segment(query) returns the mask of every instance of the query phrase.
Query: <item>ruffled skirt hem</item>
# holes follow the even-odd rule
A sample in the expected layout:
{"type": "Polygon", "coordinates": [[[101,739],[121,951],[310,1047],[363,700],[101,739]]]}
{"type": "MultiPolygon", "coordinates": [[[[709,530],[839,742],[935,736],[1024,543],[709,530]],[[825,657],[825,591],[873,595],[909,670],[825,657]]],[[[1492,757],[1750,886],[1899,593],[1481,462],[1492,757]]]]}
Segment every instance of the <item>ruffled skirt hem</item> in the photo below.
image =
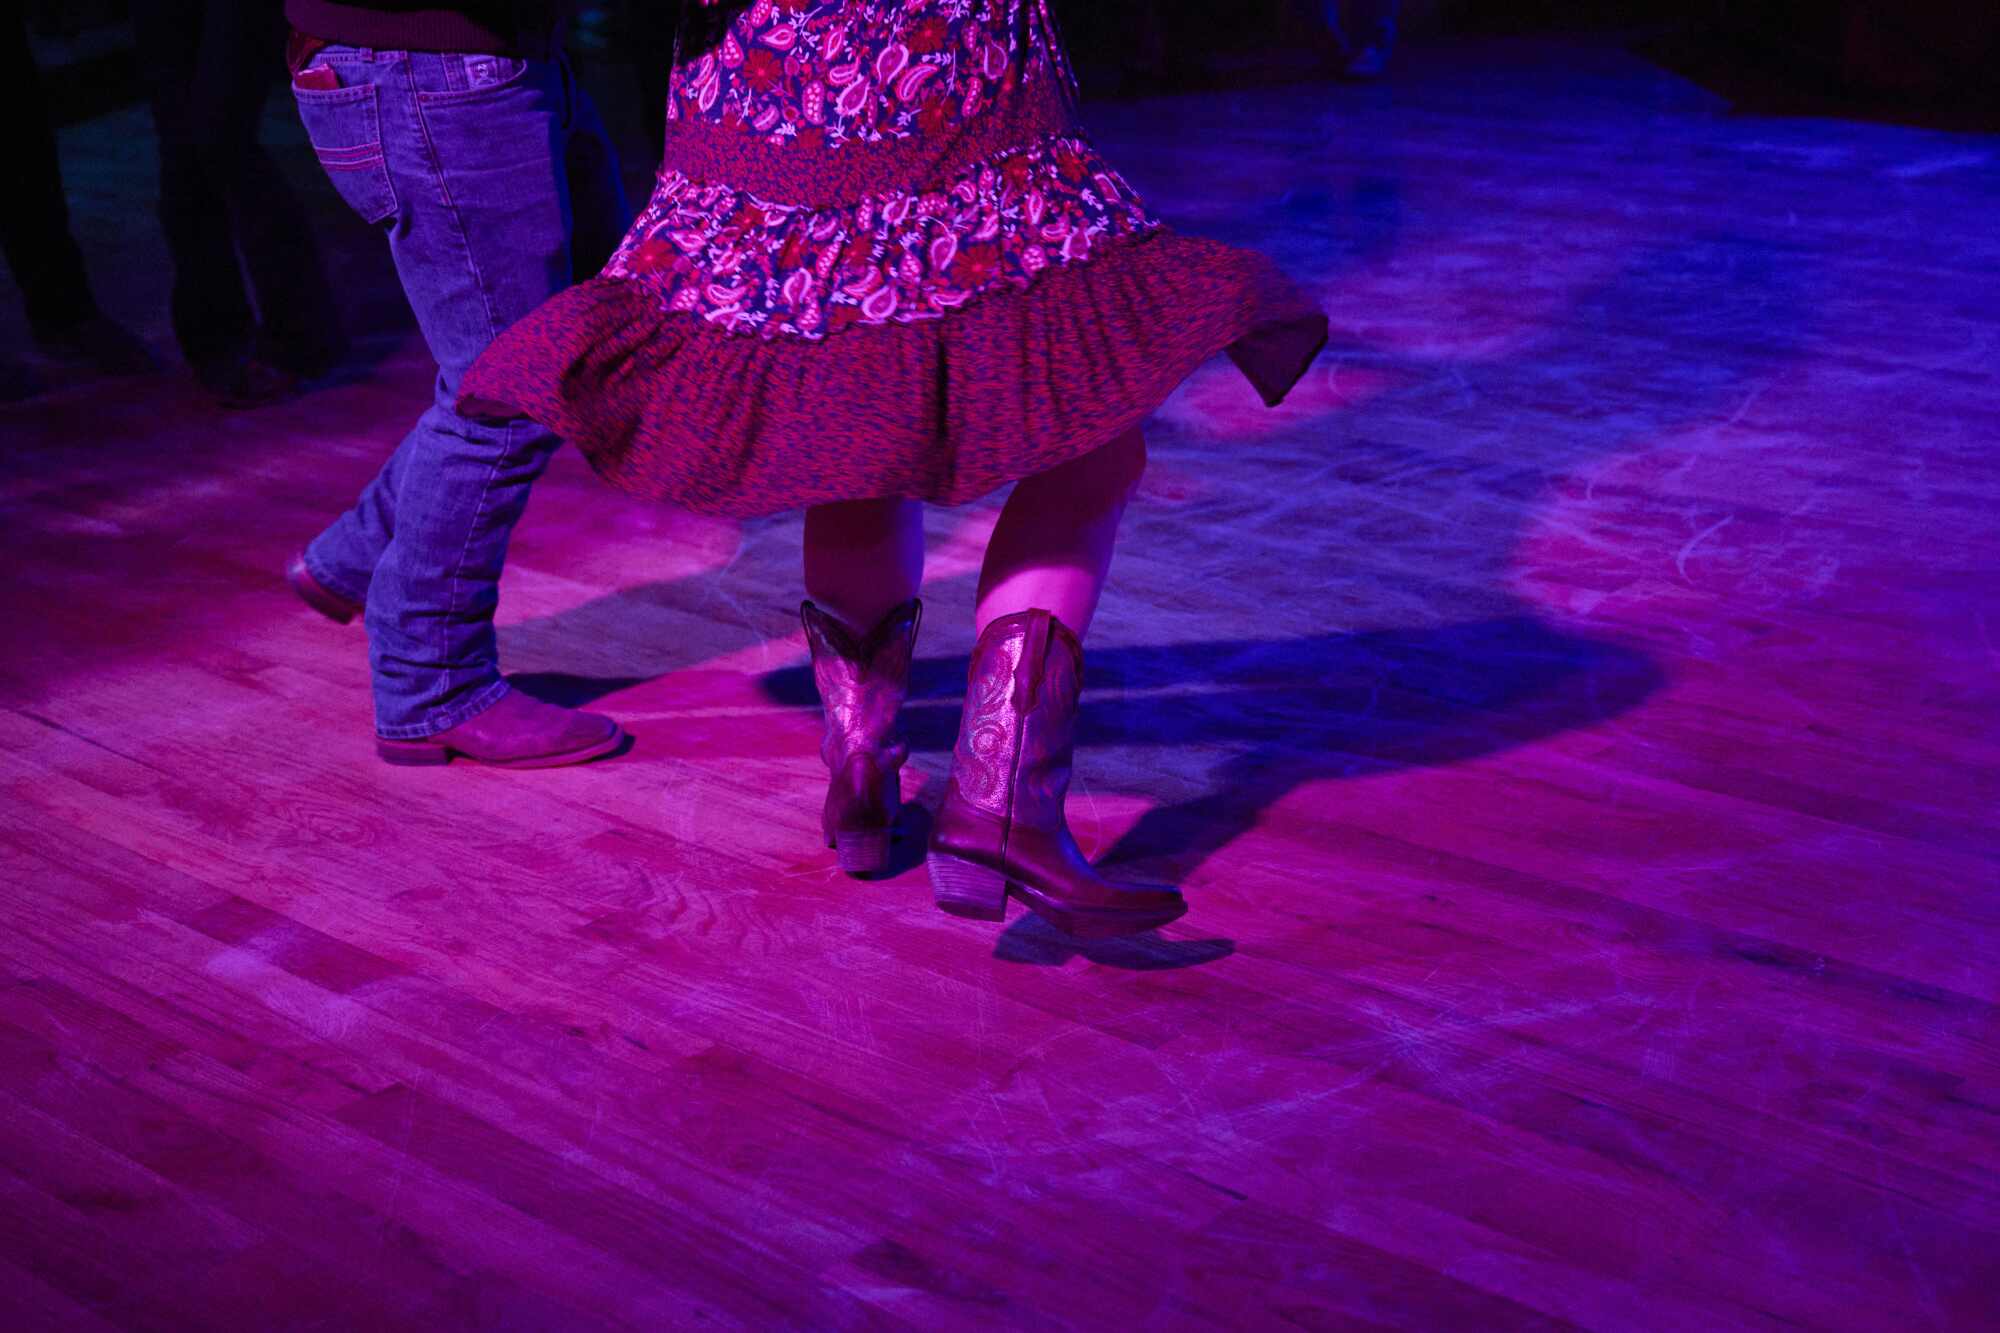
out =
{"type": "Polygon", "coordinates": [[[691,314],[669,311],[643,281],[600,277],[571,288],[506,331],[478,361],[461,384],[461,410],[472,416],[527,416],[578,446],[598,473],[617,488],[714,516],[755,517],[819,503],[901,496],[952,506],[1087,454],[1142,422],[1205,360],[1225,350],[1268,405],[1278,404],[1327,342],[1327,319],[1263,255],[1163,231],[1101,249],[1085,262],[1045,269],[1027,289],[994,291],[936,321],[854,327],[820,341],[727,334],[691,314]]]}

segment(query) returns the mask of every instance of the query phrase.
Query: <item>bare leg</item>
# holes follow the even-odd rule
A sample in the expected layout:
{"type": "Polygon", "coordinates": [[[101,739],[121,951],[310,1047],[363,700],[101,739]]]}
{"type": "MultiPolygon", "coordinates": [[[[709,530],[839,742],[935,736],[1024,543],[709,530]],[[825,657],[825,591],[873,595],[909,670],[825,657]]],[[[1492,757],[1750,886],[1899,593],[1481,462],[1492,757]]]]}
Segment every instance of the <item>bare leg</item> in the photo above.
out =
{"type": "Polygon", "coordinates": [[[980,631],[946,793],[933,818],[927,860],[936,902],[947,913],[981,920],[1002,921],[1009,897],[1018,900],[1067,934],[1097,938],[1143,932],[1173,921],[1186,911],[1186,901],[1172,888],[1114,883],[1092,868],[1067,825],[1063,807],[1070,781],[1084,663],[1078,638],[1094,614],[1104,584],[1122,512],[1144,468],[1144,442],[1136,428],[1084,458],[1021,482],[1010,497],[988,545],[975,619],[980,631]]]}
{"type": "Polygon", "coordinates": [[[986,549],[975,613],[975,633],[982,633],[994,619],[1031,608],[1047,609],[1081,638],[1093,617],[1105,584],[1123,511],[1144,470],[1146,456],[1143,436],[1136,428],[1083,458],[1020,481],[1007,502],[986,549]]]}
{"type": "Polygon", "coordinates": [[[804,571],[807,594],[815,603],[859,634],[865,634],[891,610],[917,595],[924,567],[924,537],[921,502],[904,499],[878,499],[818,505],[807,510],[804,539],[804,571]]]}

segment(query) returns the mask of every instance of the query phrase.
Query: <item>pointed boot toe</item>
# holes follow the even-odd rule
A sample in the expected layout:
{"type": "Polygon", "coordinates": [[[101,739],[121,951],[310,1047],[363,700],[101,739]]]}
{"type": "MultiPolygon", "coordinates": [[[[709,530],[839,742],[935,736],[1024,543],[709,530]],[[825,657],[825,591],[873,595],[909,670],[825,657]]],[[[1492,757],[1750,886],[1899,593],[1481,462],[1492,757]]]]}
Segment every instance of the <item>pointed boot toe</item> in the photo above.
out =
{"type": "Polygon", "coordinates": [[[377,738],[378,755],[386,762],[401,766],[437,766],[459,758],[487,766],[521,769],[551,768],[579,764],[608,755],[622,746],[628,738],[619,724],[607,716],[560,707],[511,690],[494,705],[463,723],[428,737],[413,739],[377,738]]]}

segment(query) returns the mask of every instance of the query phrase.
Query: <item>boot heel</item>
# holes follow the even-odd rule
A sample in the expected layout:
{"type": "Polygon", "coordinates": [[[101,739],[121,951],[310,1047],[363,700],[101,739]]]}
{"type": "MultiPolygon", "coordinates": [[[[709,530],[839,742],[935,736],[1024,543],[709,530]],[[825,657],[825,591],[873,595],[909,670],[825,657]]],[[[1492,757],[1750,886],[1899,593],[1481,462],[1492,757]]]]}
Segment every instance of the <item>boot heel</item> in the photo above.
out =
{"type": "Polygon", "coordinates": [[[928,855],[927,865],[937,905],[941,910],[956,916],[978,920],[995,921],[1004,919],[1008,883],[1001,872],[933,849],[928,855]]]}
{"type": "Polygon", "coordinates": [[[872,875],[884,873],[890,866],[892,835],[887,829],[836,833],[835,841],[840,870],[850,875],[872,875]]]}
{"type": "Polygon", "coordinates": [[[448,747],[424,741],[396,741],[378,738],[376,747],[379,758],[390,765],[415,767],[448,765],[453,754],[448,747]]]}

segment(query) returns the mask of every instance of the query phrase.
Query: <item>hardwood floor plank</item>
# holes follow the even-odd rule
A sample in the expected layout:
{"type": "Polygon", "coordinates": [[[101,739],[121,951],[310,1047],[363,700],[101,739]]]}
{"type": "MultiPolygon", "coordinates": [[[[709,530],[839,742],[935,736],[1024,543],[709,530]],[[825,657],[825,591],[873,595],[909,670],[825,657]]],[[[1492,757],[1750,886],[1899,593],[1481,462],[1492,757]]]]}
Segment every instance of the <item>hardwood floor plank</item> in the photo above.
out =
{"type": "MultiPolygon", "coordinates": [[[[1182,883],[1191,914],[1154,936],[1085,944],[1020,915],[995,929],[933,911],[922,869],[852,882],[818,840],[819,723],[797,615],[799,516],[724,523],[620,497],[565,450],[539,484],[501,586],[501,655],[525,687],[618,714],[637,743],[616,761],[549,773],[391,769],[373,757],[365,635],[301,609],[276,571],[374,472],[435,380],[378,243],[327,191],[288,108],[275,105],[264,136],[307,196],[367,362],[357,375],[255,413],[216,415],[173,375],[79,384],[0,410],[0,1032],[0,1320],[9,1328],[1663,1329],[1985,1330],[2000,1283],[2000,684],[2000,496],[1991,455],[2000,420],[2000,178],[1992,136],[1746,111],[1608,41],[1531,39],[1419,48],[1380,86],[1295,85],[1098,104],[1091,119],[1109,153],[1177,224],[1274,253],[1334,314],[1334,345],[1274,412],[1224,364],[1202,368],[1148,423],[1151,458],[1091,640],[1071,815],[1081,845],[1122,874],[1182,883]]],[[[152,130],[136,107],[64,131],[78,225],[116,274],[99,296],[165,347],[166,267],[145,193],[152,130]]],[[[931,806],[944,788],[993,498],[927,515],[926,623],[908,708],[910,797],[931,806]]],[[[17,303],[0,299],[0,355],[30,355],[17,303]]]]}

